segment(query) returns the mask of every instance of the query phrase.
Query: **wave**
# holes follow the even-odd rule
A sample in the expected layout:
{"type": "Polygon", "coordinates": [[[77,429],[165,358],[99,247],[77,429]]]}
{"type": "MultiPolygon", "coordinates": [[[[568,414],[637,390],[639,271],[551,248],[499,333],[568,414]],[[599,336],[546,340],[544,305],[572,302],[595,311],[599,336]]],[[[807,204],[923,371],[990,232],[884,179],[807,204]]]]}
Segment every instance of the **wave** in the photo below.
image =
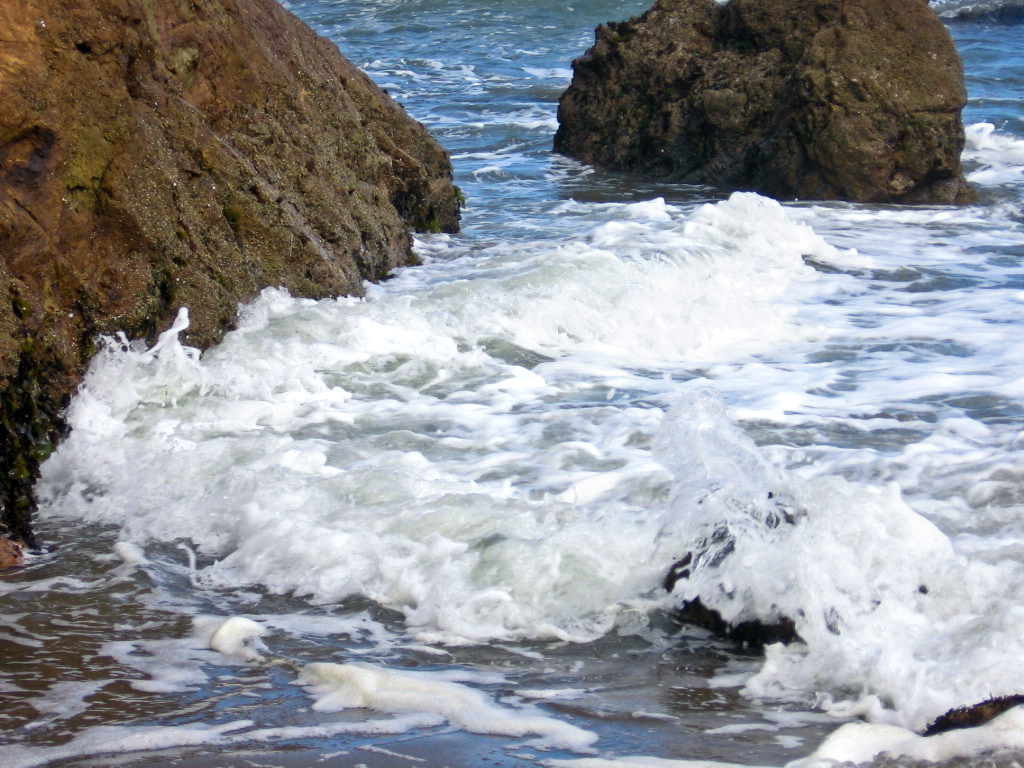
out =
{"type": "Polygon", "coordinates": [[[939,528],[910,507],[896,484],[876,488],[829,474],[811,478],[776,466],[744,431],[730,421],[719,393],[704,387],[684,391],[665,418],[655,444],[655,457],[676,476],[661,541],[683,557],[673,591],[677,604],[698,599],[734,627],[753,620],[771,626],[790,619],[801,643],[767,645],[765,664],[753,678],[741,680],[747,694],[759,699],[804,702],[816,695],[815,704],[832,713],[917,730],[943,712],[963,702],[980,701],[995,692],[1008,695],[1024,687],[1024,676],[1008,672],[1010,659],[1021,650],[1016,596],[1024,571],[1012,563],[989,564],[963,557],[939,528]]]}
{"type": "Polygon", "coordinates": [[[1024,19],[1024,0],[938,0],[932,4],[938,16],[947,20],[987,18],[1004,20],[1015,19],[1024,19]]]}
{"type": "Polygon", "coordinates": [[[963,159],[970,167],[967,177],[970,182],[983,186],[995,186],[1019,183],[1024,176],[1024,140],[1016,137],[1007,131],[1000,130],[993,124],[984,122],[966,126],[965,132],[966,139],[963,159]]]}

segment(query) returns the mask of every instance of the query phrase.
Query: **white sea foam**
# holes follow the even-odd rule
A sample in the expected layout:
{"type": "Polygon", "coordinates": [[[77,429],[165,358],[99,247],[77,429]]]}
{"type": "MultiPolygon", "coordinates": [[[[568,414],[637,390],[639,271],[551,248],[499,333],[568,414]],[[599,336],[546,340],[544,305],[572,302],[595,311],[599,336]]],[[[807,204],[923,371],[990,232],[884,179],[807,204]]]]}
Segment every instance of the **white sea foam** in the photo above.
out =
{"type": "Polygon", "coordinates": [[[200,666],[199,662],[209,659],[196,653],[193,638],[168,638],[153,640],[125,640],[109,641],[102,646],[103,653],[118,662],[126,669],[134,670],[144,676],[128,681],[132,688],[144,693],[176,693],[195,689],[208,681],[209,677],[200,666]]]}
{"type": "Polygon", "coordinates": [[[235,616],[214,627],[206,642],[209,648],[222,654],[253,662],[262,662],[264,658],[260,651],[266,651],[266,647],[259,640],[266,632],[264,627],[251,619],[235,616]]]}
{"type": "Polygon", "coordinates": [[[299,680],[309,688],[316,699],[314,707],[317,711],[332,712],[354,707],[361,707],[389,713],[435,713],[468,732],[516,737],[535,736],[535,745],[589,752],[597,738],[596,734],[528,709],[513,709],[496,705],[481,691],[444,679],[433,673],[389,670],[370,665],[318,663],[305,666],[299,680]]]}
{"type": "Polygon", "coordinates": [[[979,166],[968,174],[967,179],[975,184],[987,186],[1018,184],[1024,179],[1024,140],[999,130],[991,123],[978,123],[967,127],[965,132],[967,141],[963,157],[964,161],[979,166]]]}
{"type": "MultiPolygon", "coordinates": [[[[809,756],[787,763],[785,768],[833,768],[838,765],[863,764],[882,756],[896,760],[904,759],[937,762],[974,757],[999,750],[1024,748],[1024,707],[1017,706],[982,726],[948,732],[926,737],[897,726],[859,722],[846,724],[835,731],[809,756]]],[[[614,758],[585,757],[565,760],[547,760],[542,764],[556,768],[742,768],[732,763],[701,760],[678,760],[644,756],[625,756],[614,758]]]]}
{"type": "Polygon", "coordinates": [[[564,760],[545,760],[543,764],[552,768],[759,768],[755,766],[749,766],[733,763],[705,760],[680,760],[637,755],[612,758],[579,758],[564,760]]]}
{"type": "Polygon", "coordinates": [[[248,720],[213,726],[196,725],[178,726],[95,727],[84,731],[65,745],[53,747],[29,747],[21,745],[11,745],[2,747],[5,768],[33,768],[57,761],[76,757],[109,753],[135,752],[185,746],[222,743],[224,734],[249,725],[248,720]]]}
{"type": "MultiPolygon", "coordinates": [[[[481,690],[468,686],[466,682],[482,685],[506,682],[501,675],[458,669],[447,671],[397,671],[370,664],[312,663],[301,669],[299,680],[315,699],[313,709],[320,712],[336,712],[353,708],[362,708],[390,714],[420,716],[409,727],[423,727],[425,716],[429,724],[446,721],[468,732],[513,737],[533,737],[531,745],[589,752],[597,738],[596,734],[547,716],[528,706],[513,708],[499,706],[481,690]]],[[[197,620],[195,636],[206,646],[226,656],[249,662],[266,662],[269,650],[257,640],[267,633],[263,625],[245,617],[234,616],[226,619],[207,617],[197,620]]],[[[267,736],[258,733],[253,737],[259,740],[267,736]]]]}
{"type": "Polygon", "coordinates": [[[532,77],[540,79],[554,79],[567,83],[571,80],[572,74],[572,70],[567,68],[549,68],[523,67],[522,70],[532,77]]]}
{"type": "Polygon", "coordinates": [[[5,768],[33,768],[76,757],[162,750],[177,747],[214,747],[218,748],[266,743],[274,744],[283,740],[326,739],[347,734],[389,735],[406,733],[418,729],[430,728],[444,722],[443,718],[427,714],[413,714],[384,719],[314,725],[253,728],[251,721],[243,720],[208,726],[198,724],[178,726],[98,726],[85,729],[68,743],[53,747],[29,747],[17,744],[0,746],[0,752],[5,768]]]}
{"type": "Polygon", "coordinates": [[[675,593],[682,600],[700,599],[730,622],[794,620],[804,644],[768,646],[762,670],[745,682],[746,691],[761,698],[805,700],[814,691],[838,714],[871,718],[917,729],[951,707],[1024,689],[1024,673],[1004,668],[995,679],[990,672],[1011,654],[1024,652],[1020,639],[1024,625],[1011,597],[1021,587],[1021,568],[973,563],[956,554],[947,536],[908,506],[894,483],[880,489],[827,475],[808,480],[786,474],[768,463],[749,437],[730,423],[718,395],[699,388],[683,397],[667,416],[655,450],[677,478],[670,505],[673,512],[662,538],[676,547],[677,556],[691,554],[688,576],[676,584],[675,593]]]}
{"type": "Polygon", "coordinates": [[[833,291],[801,257],[841,261],[843,256],[764,197],[741,194],[688,215],[659,200],[612,208],[615,217],[575,244],[477,262],[478,277],[447,280],[443,264],[435,282],[414,288],[421,275],[405,273],[386,289],[373,289],[369,301],[298,301],[272,290],[242,314],[240,329],[202,359],[176,342],[181,321],[150,351],[110,344],[97,359],[68,416],[76,429],[47,467],[47,488],[61,499],[61,512],[122,525],[126,541],[190,539],[218,560],[195,573],[197,584],[214,587],[255,583],[328,601],[363,593],[402,611],[424,639],[446,641],[548,637],[579,640],[608,632],[622,612],[658,584],[664,565],[649,558],[660,523],[647,502],[666,478],[634,436],[655,431],[661,413],[644,408],[591,407],[592,393],[652,387],[613,360],[701,359],[743,354],[804,332],[790,297],[833,291]],[[552,410],[543,403],[563,398],[580,407],[552,410]]]}
{"type": "Polygon", "coordinates": [[[898,758],[936,762],[975,756],[991,751],[1024,748],[1024,707],[1016,707],[983,725],[968,729],[954,730],[926,737],[897,726],[865,723],[850,723],[836,730],[809,757],[788,763],[787,768],[829,768],[841,763],[863,763],[881,755],[898,758]]]}
{"type": "Polygon", "coordinates": [[[130,542],[126,542],[122,541],[115,544],[114,551],[124,562],[127,566],[141,566],[148,562],[143,548],[130,542]]]}
{"type": "Polygon", "coordinates": [[[516,690],[515,694],[527,699],[540,700],[571,700],[581,698],[590,691],[586,689],[565,688],[563,689],[540,690],[534,689],[522,689],[516,690]]]}
{"type": "Polygon", "coordinates": [[[76,681],[67,680],[56,682],[47,690],[43,696],[29,699],[29,703],[36,711],[45,716],[56,718],[69,718],[85,711],[89,706],[85,699],[95,693],[109,682],[104,680],[76,681]]]}

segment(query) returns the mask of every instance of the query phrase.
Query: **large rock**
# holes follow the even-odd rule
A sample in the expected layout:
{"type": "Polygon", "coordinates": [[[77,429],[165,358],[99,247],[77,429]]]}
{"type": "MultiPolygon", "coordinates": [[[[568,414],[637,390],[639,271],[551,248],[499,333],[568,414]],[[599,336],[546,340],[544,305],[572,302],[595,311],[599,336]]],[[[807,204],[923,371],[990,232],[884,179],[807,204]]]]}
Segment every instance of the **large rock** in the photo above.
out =
{"type": "Polygon", "coordinates": [[[591,164],[667,180],[753,190],[780,198],[835,199],[872,202],[964,202],[974,197],[961,171],[960,156],[964,141],[961,111],[967,101],[961,63],[949,34],[925,0],[733,0],[724,6],[712,0],[660,0],[639,18],[598,27],[595,45],[573,64],[574,79],[560,101],[555,150],[591,164]]]}
{"type": "Polygon", "coordinates": [[[361,293],[363,279],[378,280],[412,259],[410,229],[454,231],[458,222],[458,204],[448,157],[427,132],[337,51],[273,0],[0,0],[0,371],[0,518],[14,537],[30,541],[31,487],[38,465],[60,434],[59,410],[75,388],[101,334],[123,331],[134,337],[152,337],[186,304],[193,320],[185,341],[202,347],[214,342],[234,323],[237,306],[268,286],[281,286],[309,298],[361,293]]]}

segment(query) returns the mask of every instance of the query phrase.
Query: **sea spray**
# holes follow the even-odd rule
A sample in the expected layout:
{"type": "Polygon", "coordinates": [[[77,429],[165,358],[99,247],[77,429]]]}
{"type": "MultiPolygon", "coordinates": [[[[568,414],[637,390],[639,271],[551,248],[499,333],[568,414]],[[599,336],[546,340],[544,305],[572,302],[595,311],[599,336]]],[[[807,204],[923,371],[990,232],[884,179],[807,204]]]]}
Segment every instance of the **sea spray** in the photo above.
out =
{"type": "Polygon", "coordinates": [[[803,479],[767,463],[750,438],[728,420],[722,401],[711,389],[697,388],[681,397],[668,413],[655,445],[656,455],[676,476],[661,544],[672,541],[678,558],[687,555],[685,575],[675,583],[677,600],[699,600],[730,623],[793,621],[801,642],[789,647],[769,645],[762,670],[743,683],[749,695],[776,700],[807,701],[810,694],[838,714],[856,715],[917,729],[959,702],[980,700],[991,694],[1009,694],[1024,687],[1024,677],[1007,668],[998,685],[985,673],[1006,648],[1019,645],[1019,615],[1002,596],[1006,569],[969,561],[956,553],[946,535],[907,505],[895,483],[882,487],[851,483],[836,475],[803,479]],[[976,644],[982,631],[990,636],[986,644],[976,644]],[[992,653],[994,636],[1001,648],[992,653]]]}
{"type": "Polygon", "coordinates": [[[650,380],[613,362],[629,347],[634,359],[734,354],[803,332],[790,295],[833,291],[803,259],[842,261],[845,257],[765,197],[742,194],[686,214],[659,200],[610,208],[637,229],[628,235],[613,223],[600,224],[585,241],[541,253],[511,254],[474,268],[475,277],[403,291],[401,278],[364,300],[298,301],[271,289],[242,314],[240,329],[201,359],[177,341],[185,316],[149,351],[115,341],[96,361],[69,417],[75,429],[49,468],[49,492],[58,494],[65,512],[121,525],[126,541],[192,539],[199,552],[214,559],[191,576],[203,587],[237,587],[255,583],[329,602],[363,594],[401,612],[425,641],[464,642],[541,637],[581,642],[617,627],[623,610],[655,607],[665,564],[652,557],[661,515],[656,500],[666,476],[636,437],[656,430],[659,411],[593,399],[611,387],[643,396],[650,380]],[[649,334],[654,315],[660,315],[666,333],[649,334]],[[95,505],[96,493],[122,501],[95,505]],[[513,347],[495,347],[496,338],[513,338],[513,347]]]}

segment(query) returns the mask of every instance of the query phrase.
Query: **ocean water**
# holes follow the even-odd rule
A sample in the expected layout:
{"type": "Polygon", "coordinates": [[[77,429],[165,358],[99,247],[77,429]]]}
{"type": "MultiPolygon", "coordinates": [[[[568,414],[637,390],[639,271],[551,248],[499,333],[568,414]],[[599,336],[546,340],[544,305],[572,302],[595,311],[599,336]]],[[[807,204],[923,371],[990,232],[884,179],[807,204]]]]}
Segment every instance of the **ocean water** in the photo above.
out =
{"type": "Polygon", "coordinates": [[[550,154],[557,101],[598,23],[639,13],[647,2],[442,2],[435,0],[295,0],[285,3],[368,72],[449,148],[467,203],[462,234],[420,237],[423,266],[402,271],[361,298],[309,302],[272,289],[241,311],[238,330],[203,355],[178,343],[187,309],[153,348],[122,338],[107,341],[69,413],[74,432],[43,469],[39,533],[50,549],[0,581],[0,766],[576,766],[815,766],[864,761],[886,748],[914,759],[984,763],[984,750],[1000,750],[1008,764],[1024,755],[1024,717],[1013,712],[976,732],[923,739],[913,733],[949,708],[1024,689],[1024,32],[1013,3],[941,2],[968,72],[966,167],[981,201],[961,208],[778,202],[758,195],[626,179],[550,154]],[[792,618],[803,642],[752,653],[672,620],[673,608],[696,595],[732,620],[792,618]],[[669,594],[661,585],[670,566],[691,553],[691,573],[669,594]]]}

